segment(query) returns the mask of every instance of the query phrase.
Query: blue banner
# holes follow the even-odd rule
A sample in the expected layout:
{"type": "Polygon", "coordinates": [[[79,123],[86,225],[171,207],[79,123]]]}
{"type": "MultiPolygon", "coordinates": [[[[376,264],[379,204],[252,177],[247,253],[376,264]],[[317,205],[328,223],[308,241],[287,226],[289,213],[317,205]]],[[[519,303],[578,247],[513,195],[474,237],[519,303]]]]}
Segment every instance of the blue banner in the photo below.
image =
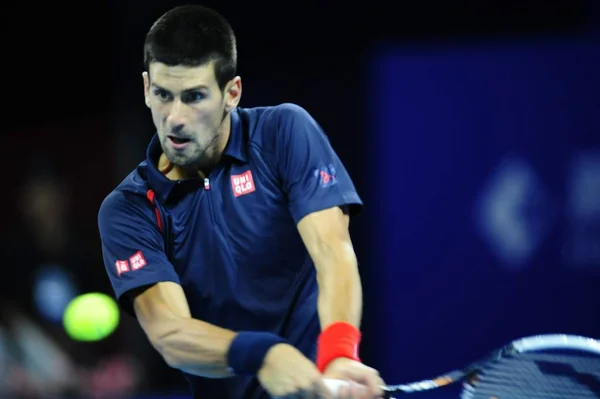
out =
{"type": "Polygon", "coordinates": [[[367,198],[369,211],[372,255],[368,267],[373,286],[378,287],[375,300],[378,308],[376,362],[384,377],[391,382],[419,379],[459,367],[507,341],[530,334],[557,332],[600,336],[600,158],[600,39],[591,37],[450,44],[412,48],[391,47],[381,51],[369,74],[372,142],[367,198]]]}

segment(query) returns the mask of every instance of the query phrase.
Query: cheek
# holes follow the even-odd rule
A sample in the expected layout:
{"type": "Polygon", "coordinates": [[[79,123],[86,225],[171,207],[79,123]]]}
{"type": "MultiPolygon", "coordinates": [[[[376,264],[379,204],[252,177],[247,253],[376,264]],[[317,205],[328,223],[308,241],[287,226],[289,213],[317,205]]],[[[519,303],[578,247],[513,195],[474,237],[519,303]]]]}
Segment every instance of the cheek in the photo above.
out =
{"type": "Polygon", "coordinates": [[[217,127],[221,120],[222,116],[222,109],[218,106],[205,107],[197,112],[196,119],[197,123],[202,125],[208,128],[213,128],[217,127]]]}
{"type": "Polygon", "coordinates": [[[151,110],[152,117],[155,123],[160,123],[164,118],[164,113],[162,108],[161,107],[153,106],[150,108],[151,110]]]}
{"type": "Polygon", "coordinates": [[[218,125],[222,122],[223,117],[224,113],[224,104],[220,102],[218,102],[213,109],[211,114],[212,116],[213,124],[218,125]]]}

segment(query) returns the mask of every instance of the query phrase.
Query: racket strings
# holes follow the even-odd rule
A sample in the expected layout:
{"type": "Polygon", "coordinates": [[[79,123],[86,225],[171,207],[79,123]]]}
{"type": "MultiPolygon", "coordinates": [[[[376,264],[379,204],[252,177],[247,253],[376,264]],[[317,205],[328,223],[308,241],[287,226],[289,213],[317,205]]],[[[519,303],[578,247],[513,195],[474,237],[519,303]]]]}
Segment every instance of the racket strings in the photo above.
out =
{"type": "Polygon", "coordinates": [[[479,375],[477,381],[465,387],[462,397],[464,399],[488,399],[492,398],[503,399],[573,399],[600,398],[600,357],[594,355],[593,357],[544,353],[529,353],[506,358],[484,369],[479,375]]]}

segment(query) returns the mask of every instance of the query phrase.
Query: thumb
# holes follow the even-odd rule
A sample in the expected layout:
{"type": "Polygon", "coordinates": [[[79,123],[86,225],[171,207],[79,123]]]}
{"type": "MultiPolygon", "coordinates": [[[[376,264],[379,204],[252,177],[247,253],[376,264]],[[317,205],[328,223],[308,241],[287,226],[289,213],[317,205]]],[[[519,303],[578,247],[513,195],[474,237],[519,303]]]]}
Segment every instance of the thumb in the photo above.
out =
{"type": "Polygon", "coordinates": [[[323,399],[334,399],[335,396],[334,393],[336,389],[336,386],[327,384],[324,379],[319,378],[315,383],[314,390],[317,395],[316,398],[323,399]]]}
{"type": "Polygon", "coordinates": [[[385,384],[383,380],[379,375],[377,371],[367,366],[363,365],[363,367],[357,368],[349,368],[345,370],[345,377],[359,384],[364,386],[374,395],[382,395],[383,393],[382,387],[385,384]]]}
{"type": "Polygon", "coordinates": [[[337,396],[339,392],[343,387],[348,385],[348,381],[341,379],[328,378],[324,378],[323,381],[324,383],[332,394],[332,396],[337,397],[337,396]]]}

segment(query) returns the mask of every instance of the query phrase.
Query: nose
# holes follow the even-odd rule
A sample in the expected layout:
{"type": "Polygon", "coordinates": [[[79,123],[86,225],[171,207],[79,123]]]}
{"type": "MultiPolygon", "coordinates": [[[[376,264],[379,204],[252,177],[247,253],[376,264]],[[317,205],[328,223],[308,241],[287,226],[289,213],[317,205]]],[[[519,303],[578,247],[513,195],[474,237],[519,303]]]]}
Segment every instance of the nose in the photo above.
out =
{"type": "Polygon", "coordinates": [[[180,130],[186,123],[186,105],[178,99],[175,99],[173,102],[166,119],[167,123],[170,127],[174,131],[180,130]]]}

